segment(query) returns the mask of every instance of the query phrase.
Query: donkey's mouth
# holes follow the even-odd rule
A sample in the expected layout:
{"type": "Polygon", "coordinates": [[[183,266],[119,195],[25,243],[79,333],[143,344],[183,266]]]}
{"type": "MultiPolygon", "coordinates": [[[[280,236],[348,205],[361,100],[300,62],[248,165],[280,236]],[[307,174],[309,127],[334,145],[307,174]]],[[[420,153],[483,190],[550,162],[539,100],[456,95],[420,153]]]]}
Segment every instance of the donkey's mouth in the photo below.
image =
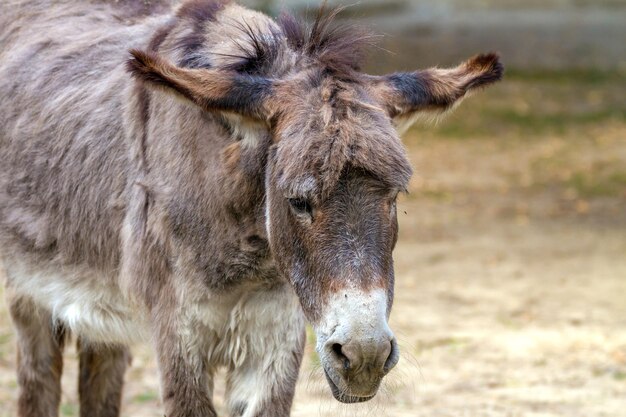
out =
{"type": "Polygon", "coordinates": [[[361,396],[354,396],[343,392],[335,383],[329,375],[327,371],[324,369],[325,376],[331,389],[333,395],[335,399],[343,403],[349,404],[360,403],[365,402],[373,398],[375,394],[368,396],[363,397],[361,396]]]}

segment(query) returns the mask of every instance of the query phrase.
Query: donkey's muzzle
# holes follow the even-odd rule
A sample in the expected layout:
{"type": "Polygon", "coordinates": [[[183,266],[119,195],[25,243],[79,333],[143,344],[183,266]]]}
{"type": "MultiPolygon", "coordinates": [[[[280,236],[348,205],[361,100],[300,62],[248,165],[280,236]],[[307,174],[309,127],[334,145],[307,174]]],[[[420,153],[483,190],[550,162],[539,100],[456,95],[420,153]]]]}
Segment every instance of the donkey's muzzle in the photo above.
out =
{"type": "Polygon", "coordinates": [[[323,368],[334,396],[339,401],[349,403],[366,401],[374,397],[384,376],[397,364],[399,357],[397,342],[388,324],[387,292],[381,288],[365,292],[352,289],[339,292],[326,303],[324,318],[316,324],[317,348],[323,368]]]}
{"type": "Polygon", "coordinates": [[[327,378],[334,396],[337,400],[347,403],[361,402],[366,401],[374,397],[383,378],[398,362],[399,352],[395,338],[390,334],[369,337],[365,340],[351,340],[344,344],[330,340],[325,346],[327,361],[325,368],[327,378]]]}

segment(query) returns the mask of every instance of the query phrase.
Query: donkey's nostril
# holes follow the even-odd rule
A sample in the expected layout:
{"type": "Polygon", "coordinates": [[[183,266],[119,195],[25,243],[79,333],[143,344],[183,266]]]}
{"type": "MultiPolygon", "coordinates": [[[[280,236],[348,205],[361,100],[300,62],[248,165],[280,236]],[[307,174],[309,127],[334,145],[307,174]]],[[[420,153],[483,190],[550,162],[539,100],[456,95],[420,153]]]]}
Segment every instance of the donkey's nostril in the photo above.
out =
{"type": "Polygon", "coordinates": [[[343,347],[342,345],[338,343],[334,343],[332,346],[332,350],[336,358],[342,365],[344,369],[344,370],[348,370],[350,367],[350,361],[348,357],[343,353],[343,347]]]}
{"type": "Polygon", "coordinates": [[[383,368],[385,373],[389,372],[389,371],[395,367],[399,360],[399,349],[395,338],[390,341],[391,347],[389,354],[386,360],[383,368]]]}

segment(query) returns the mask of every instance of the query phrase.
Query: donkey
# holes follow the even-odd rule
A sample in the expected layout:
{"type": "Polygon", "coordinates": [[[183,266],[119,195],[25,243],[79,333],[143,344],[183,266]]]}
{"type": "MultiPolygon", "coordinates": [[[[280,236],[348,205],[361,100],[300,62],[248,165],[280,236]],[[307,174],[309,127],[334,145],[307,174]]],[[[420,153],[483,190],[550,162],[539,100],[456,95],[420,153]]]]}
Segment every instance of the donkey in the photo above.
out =
{"type": "Polygon", "coordinates": [[[383,378],[399,361],[398,345],[388,325],[394,286],[392,252],[397,240],[396,196],[406,190],[412,171],[398,133],[422,113],[447,111],[473,90],[501,79],[503,68],[496,53],[476,56],[457,67],[371,77],[359,71],[371,38],[352,27],[333,23],[338,10],[323,8],[309,26],[285,13],[275,20],[225,0],[189,0],[173,6],[166,0],[82,0],[7,0],[0,7],[0,251],[6,273],[6,294],[18,341],[19,417],[52,417],[58,415],[63,346],[73,334],[79,344],[81,417],[113,417],[119,414],[124,373],[130,361],[129,345],[142,340],[152,343],[158,361],[163,404],[167,417],[216,416],[211,399],[215,369],[227,368],[227,406],[231,416],[289,416],[305,340],[305,319],[314,327],[322,367],[334,397],[345,404],[366,401],[374,397],[383,378]]]}

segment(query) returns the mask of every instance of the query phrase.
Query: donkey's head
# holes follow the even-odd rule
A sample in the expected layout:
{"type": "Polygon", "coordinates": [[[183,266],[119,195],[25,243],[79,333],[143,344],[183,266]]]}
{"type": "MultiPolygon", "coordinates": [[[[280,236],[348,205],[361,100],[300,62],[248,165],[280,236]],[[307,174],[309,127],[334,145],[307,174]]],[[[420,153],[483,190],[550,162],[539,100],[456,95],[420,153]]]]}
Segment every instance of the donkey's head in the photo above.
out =
{"type": "MultiPolygon", "coordinates": [[[[172,91],[210,112],[219,112],[245,126],[268,133],[271,139],[265,153],[265,223],[270,246],[278,267],[295,289],[305,313],[316,331],[321,362],[335,397],[344,402],[366,401],[375,395],[382,379],[398,362],[399,354],[397,344],[388,322],[393,299],[394,277],[392,254],[397,238],[396,197],[405,190],[412,172],[398,134],[400,127],[424,112],[442,112],[452,107],[472,90],[498,80],[503,72],[496,54],[478,56],[453,69],[434,69],[376,77],[360,73],[353,58],[361,45],[360,38],[347,31],[329,29],[327,14],[308,31],[284,17],[264,35],[246,23],[249,48],[246,65],[190,69],[175,65],[153,53],[134,51],[129,67],[136,76],[152,85],[172,91]],[[267,58],[288,60],[294,64],[278,74],[264,74],[259,68],[273,65],[267,58]]],[[[257,143],[246,143],[241,146],[262,146],[257,143]]]]}

